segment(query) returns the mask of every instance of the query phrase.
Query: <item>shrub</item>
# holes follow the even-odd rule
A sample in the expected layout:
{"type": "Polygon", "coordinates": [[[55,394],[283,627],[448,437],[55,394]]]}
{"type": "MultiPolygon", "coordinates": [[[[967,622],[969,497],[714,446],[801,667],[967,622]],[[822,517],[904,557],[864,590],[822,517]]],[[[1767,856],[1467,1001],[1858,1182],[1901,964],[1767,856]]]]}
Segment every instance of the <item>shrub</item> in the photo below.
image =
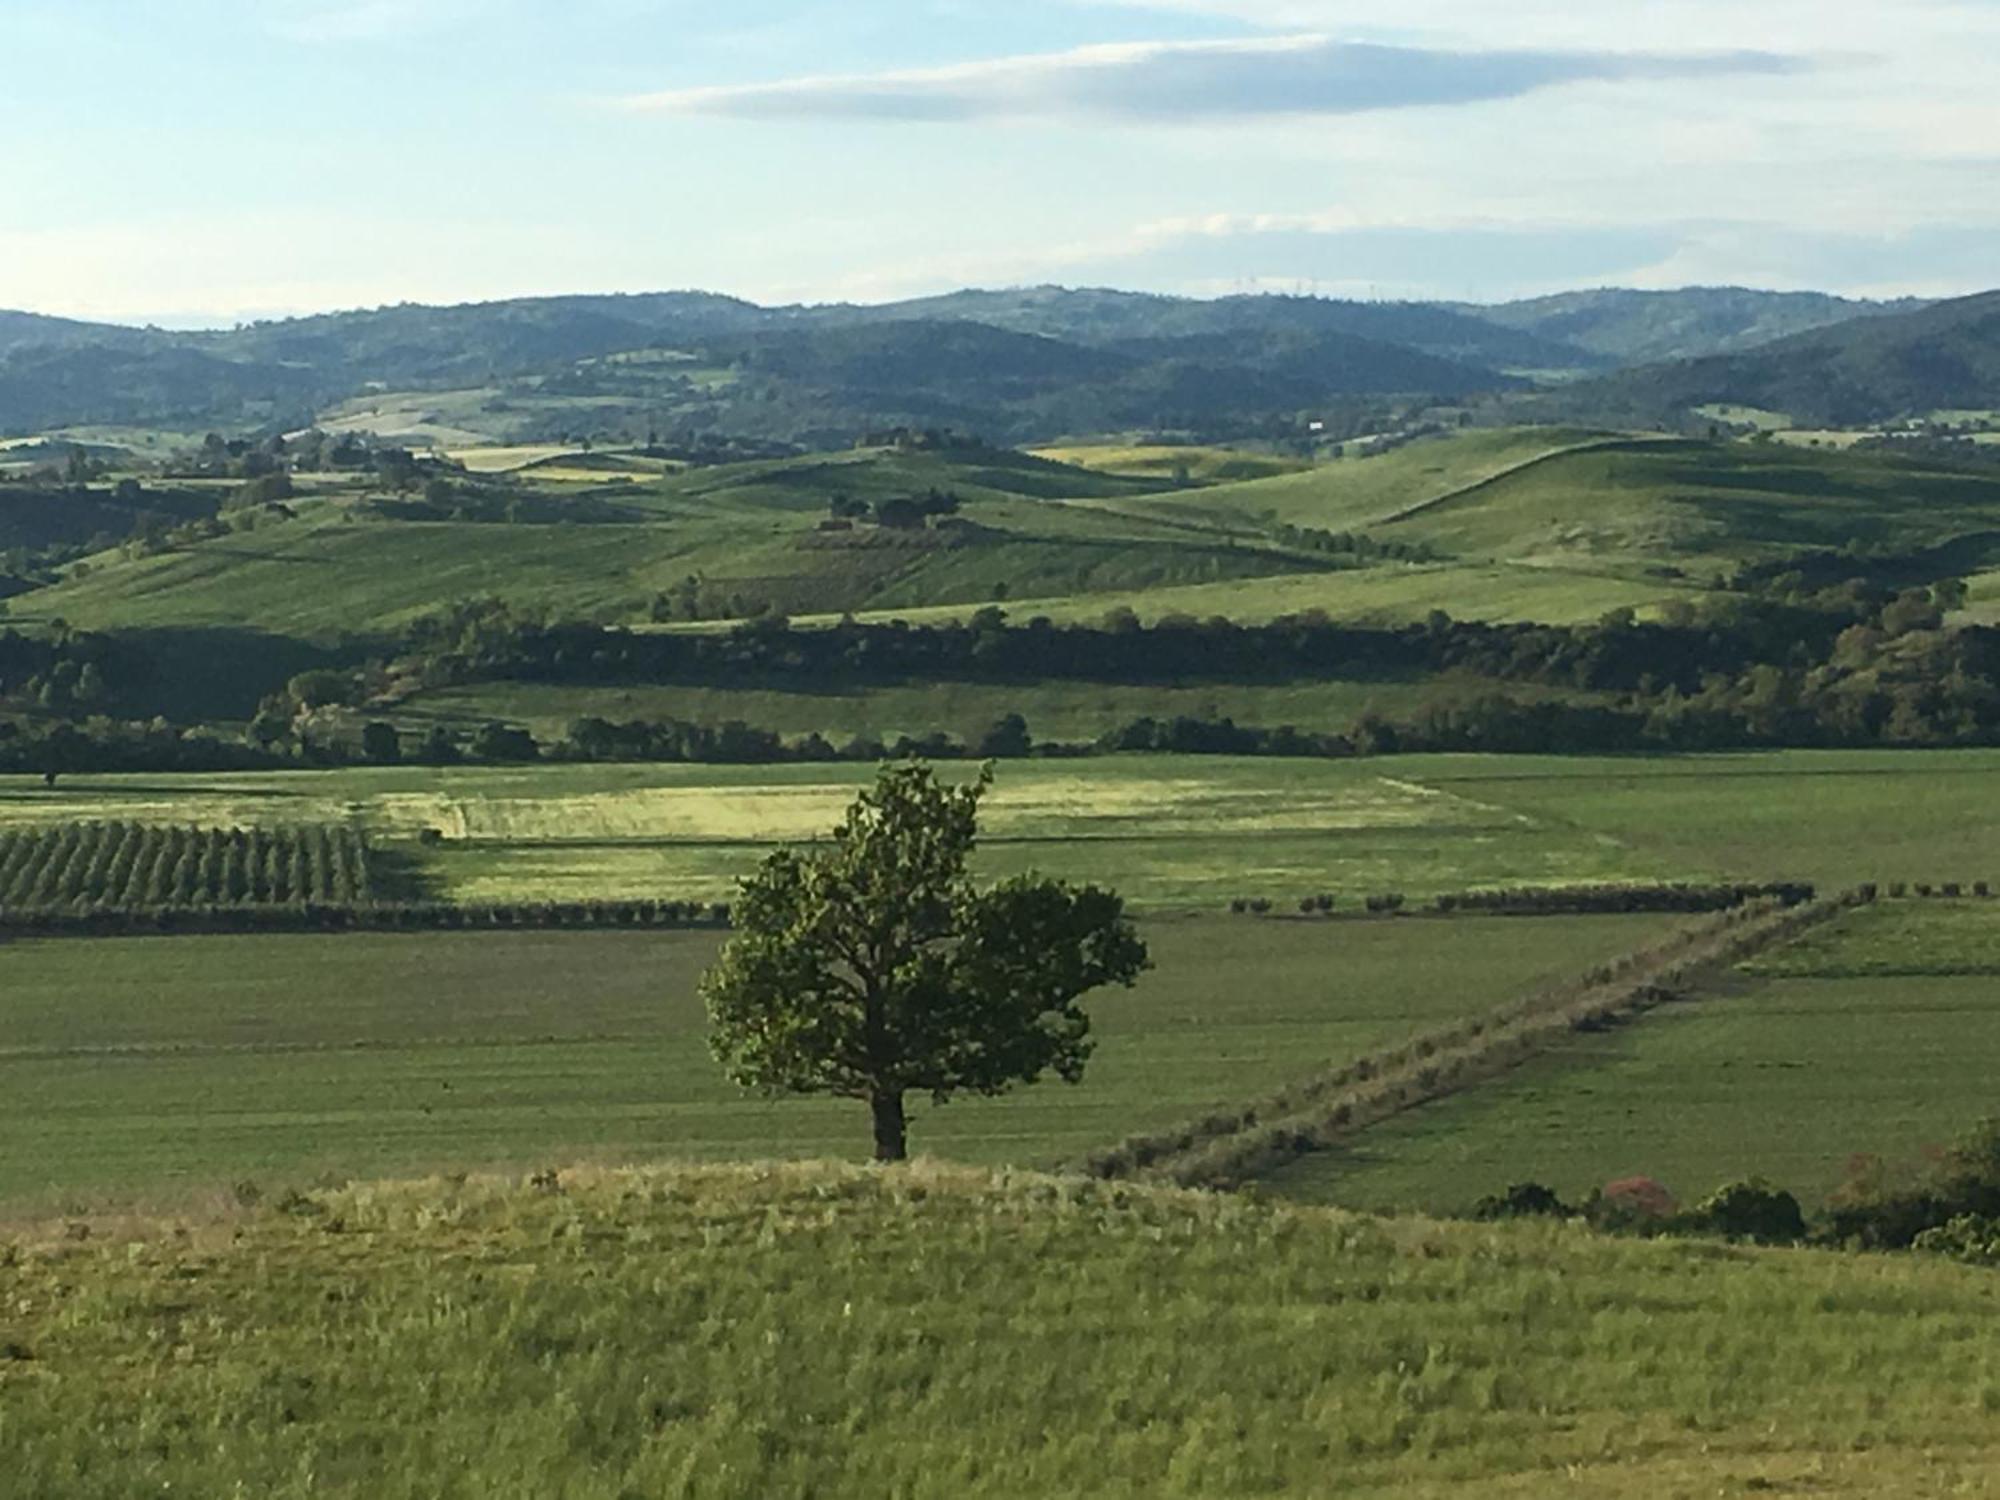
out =
{"type": "Polygon", "coordinates": [[[1806,1229],[1803,1212],[1796,1196],[1755,1178],[1723,1186],[1695,1207],[1687,1217],[1688,1226],[1698,1231],[1769,1244],[1793,1244],[1804,1238],[1806,1229]]]}
{"type": "Polygon", "coordinates": [[[1598,1226],[1615,1229],[1657,1227],[1672,1218],[1677,1206],[1674,1196],[1664,1185],[1649,1177],[1635,1176],[1608,1182],[1585,1206],[1585,1213],[1598,1226]]]}
{"type": "Polygon", "coordinates": [[[1540,1183],[1526,1182],[1511,1185],[1502,1193],[1481,1198],[1474,1206],[1473,1218],[1483,1221],[1495,1221],[1529,1217],[1572,1217],[1575,1211],[1565,1204],[1553,1190],[1540,1183]]]}
{"type": "Polygon", "coordinates": [[[1972,1264],[2000,1268],[2000,1216],[1965,1214],[1955,1216],[1944,1225],[1924,1231],[1916,1236],[1912,1248],[1921,1252],[1941,1255],[1972,1264]]]}

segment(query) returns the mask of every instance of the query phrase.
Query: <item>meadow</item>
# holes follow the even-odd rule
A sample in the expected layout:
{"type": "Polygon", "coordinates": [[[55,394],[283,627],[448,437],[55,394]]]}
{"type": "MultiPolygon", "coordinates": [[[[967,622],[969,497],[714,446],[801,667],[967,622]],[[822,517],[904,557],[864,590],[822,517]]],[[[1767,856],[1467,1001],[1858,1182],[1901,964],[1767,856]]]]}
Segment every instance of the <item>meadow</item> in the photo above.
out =
{"type": "Polygon", "coordinates": [[[0,1230],[0,1451],[17,1492],[46,1500],[213,1491],[218,1474],[255,1496],[615,1500],[640,1495],[789,1500],[812,1496],[1205,1496],[1267,1494],[1628,1500],[1756,1493],[1918,1497],[1984,1493],[2000,1455],[2000,1371],[1987,1330],[2000,1310],[2000,1279],[1942,1261],[1607,1239],[1570,1226],[1399,1223],[1248,1200],[920,1164],[894,1173],[811,1165],[601,1172],[354,1186],[242,1209],[0,1230]]]}
{"type": "Polygon", "coordinates": [[[1994,1111],[1991,1059],[2000,1043],[2000,1004],[1991,977],[2000,971],[2000,904],[1908,901],[1869,906],[1747,965],[1735,976],[1622,1030],[1578,1034],[1561,1048],[1490,1084],[1417,1109],[1364,1134],[1351,1149],[1306,1158],[1268,1184],[1288,1196],[1365,1208],[1463,1213],[1478,1198],[1518,1181],[1541,1180],[1569,1197],[1632,1174],[1655,1177],[1689,1203],[1729,1180],[1762,1175],[1820,1206],[1865,1158],[1880,1158],[1891,1173],[1909,1170],[1994,1111]]]}
{"type": "MultiPolygon", "coordinates": [[[[1217,911],[1239,896],[1286,903],[1327,890],[1351,909],[1364,895],[1397,890],[1415,900],[1476,887],[1705,879],[1809,880],[1831,889],[1865,880],[2000,880],[1989,864],[2000,826],[2000,751],[1755,752],[1657,757],[1409,756],[1337,761],[1142,755],[1002,762],[986,810],[979,870],[993,876],[1029,869],[1113,885],[1145,911],[1217,911]]],[[[411,855],[432,895],[468,901],[631,899],[718,900],[774,845],[824,834],[873,769],[854,765],[704,766],[662,764],[360,769],[211,776],[67,777],[53,793],[25,780],[0,787],[0,828],[85,820],[232,828],[344,824],[411,855]],[[425,828],[443,836],[434,848],[416,844],[425,828]]]]}
{"type": "MultiPolygon", "coordinates": [[[[765,1099],[736,1090],[709,1056],[695,983],[723,940],[716,932],[499,932],[19,940],[4,946],[6,1033],[0,1040],[0,1201],[64,1204],[130,1196],[166,1201],[249,1179],[272,1191],[321,1178],[486,1166],[708,1157],[861,1156],[869,1146],[865,1107],[839,1100],[765,1099]]],[[[1675,929],[1676,917],[1483,918],[1433,922],[1265,920],[1223,917],[1144,923],[1156,966],[1133,990],[1104,990],[1090,1000],[1099,1046],[1081,1086],[1045,1085],[1006,1099],[916,1107],[912,1138],[922,1151],[987,1163],[1056,1163],[1123,1136],[1267,1091],[1301,1073],[1558,980],[1675,929]]]]}
{"type": "Polygon", "coordinates": [[[225,627],[315,638],[394,630],[450,601],[494,594],[520,606],[606,621],[648,623],[658,597],[698,578],[702,619],[740,618],[766,609],[806,617],[851,613],[918,619],[958,616],[999,601],[1016,614],[1091,621],[1115,607],[1261,621],[1312,608],[1346,620],[1411,621],[1440,608],[1462,619],[1586,622],[1618,608],[1651,610],[1698,594],[1744,561],[1858,541],[1898,551],[1961,541],[1967,568],[1983,567],[2000,513],[2000,480],[1989,470],[1881,454],[1643,437],[1557,426],[1465,431],[1307,468],[1201,450],[1185,484],[1174,480],[1174,449],[1057,449],[1064,461],[995,449],[863,449],[691,468],[622,453],[478,445],[458,450],[489,479],[503,473],[544,507],[573,505],[577,524],[387,518],[360,493],[309,492],[292,516],[141,557],[106,551],[7,607],[13,620],[119,629],[225,627]],[[1281,538],[1283,526],[1429,548],[1436,562],[1359,565],[1281,538]],[[830,505],[867,506],[937,494],[960,502],[948,524],[907,529],[828,521],[830,505]]]}

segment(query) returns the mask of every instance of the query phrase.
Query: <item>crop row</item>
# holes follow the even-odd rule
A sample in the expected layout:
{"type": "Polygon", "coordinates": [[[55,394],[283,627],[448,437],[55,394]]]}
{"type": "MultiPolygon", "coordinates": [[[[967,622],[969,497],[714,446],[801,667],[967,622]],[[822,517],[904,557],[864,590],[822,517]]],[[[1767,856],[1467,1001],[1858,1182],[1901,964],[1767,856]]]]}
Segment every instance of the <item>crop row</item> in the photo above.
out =
{"type": "Polygon", "coordinates": [[[123,907],[83,904],[68,907],[0,908],[0,930],[33,937],[306,932],[369,932],[514,929],[727,928],[732,917],[727,903],[630,900],[580,903],[458,904],[413,902],[375,902],[352,905],[312,903],[123,907]]]}
{"type": "Polygon", "coordinates": [[[374,896],[367,844],[351,829],[313,824],[254,830],[168,827],[129,822],[76,822],[46,827],[0,831],[0,910],[9,913],[299,906],[314,903],[355,906],[374,896]]]}

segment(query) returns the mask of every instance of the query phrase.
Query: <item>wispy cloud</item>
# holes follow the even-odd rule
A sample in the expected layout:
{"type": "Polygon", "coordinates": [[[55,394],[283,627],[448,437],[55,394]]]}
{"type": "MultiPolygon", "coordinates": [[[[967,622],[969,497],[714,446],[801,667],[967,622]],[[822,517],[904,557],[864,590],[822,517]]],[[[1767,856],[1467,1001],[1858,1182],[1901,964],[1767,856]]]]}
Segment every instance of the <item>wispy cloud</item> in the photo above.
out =
{"type": "Polygon", "coordinates": [[[1704,53],[1559,50],[1452,50],[1350,43],[1315,34],[1249,40],[1104,46],[925,70],[806,78],[766,84],[688,89],[645,95],[626,101],[633,109],[776,120],[811,118],[932,121],[1079,116],[1151,122],[1289,115],[1333,115],[1508,99],[1563,84],[1799,72],[1812,66],[1803,58],[1767,51],[1704,53]]]}

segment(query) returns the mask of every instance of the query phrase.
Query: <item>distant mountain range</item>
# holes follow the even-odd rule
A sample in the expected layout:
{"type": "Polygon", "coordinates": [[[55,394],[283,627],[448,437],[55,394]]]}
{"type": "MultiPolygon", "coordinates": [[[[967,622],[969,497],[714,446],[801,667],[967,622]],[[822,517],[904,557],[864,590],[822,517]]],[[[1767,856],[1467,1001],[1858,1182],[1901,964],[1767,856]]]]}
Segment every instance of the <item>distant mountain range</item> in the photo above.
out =
{"type": "Polygon", "coordinates": [[[1800,427],[1846,427],[1946,411],[2000,411],[2000,292],[1992,292],[1886,316],[1860,318],[1796,334],[1748,351],[1666,362],[1620,372],[1545,401],[1549,406],[1634,423],[1667,421],[1701,406],[1730,405],[1781,413],[1800,427]]]}
{"type": "Polygon", "coordinates": [[[1049,288],[962,292],[893,304],[774,307],[702,292],[557,297],[446,307],[408,305],[271,322],[214,332],[166,332],[0,311],[0,436],[89,424],[242,429],[378,420],[503,440],[530,440],[577,432],[712,432],[811,445],[845,441],[864,427],[955,426],[1012,442],[1142,428],[1217,437],[1294,429],[1303,416],[1395,400],[1537,406],[1567,416],[1669,426],[1709,401],[1761,406],[1828,423],[1864,421],[1942,407],[2000,407],[2000,334],[1993,296],[1927,306],[1729,289],[1579,292],[1496,306],[1350,302],[1308,297],[1245,296],[1200,300],[1127,292],[1049,288]]]}

